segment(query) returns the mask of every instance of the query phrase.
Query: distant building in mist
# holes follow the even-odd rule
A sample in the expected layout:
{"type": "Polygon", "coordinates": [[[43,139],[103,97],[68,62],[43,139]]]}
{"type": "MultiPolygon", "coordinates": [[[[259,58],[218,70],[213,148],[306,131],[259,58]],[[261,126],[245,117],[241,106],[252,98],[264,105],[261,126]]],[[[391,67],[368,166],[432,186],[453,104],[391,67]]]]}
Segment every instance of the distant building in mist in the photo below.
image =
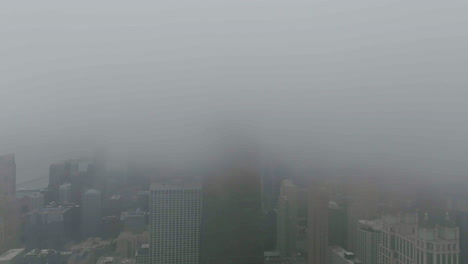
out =
{"type": "Polygon", "coordinates": [[[284,180],[282,183],[278,200],[277,227],[277,249],[280,253],[282,258],[289,258],[295,256],[297,253],[297,249],[296,244],[298,237],[298,192],[297,187],[293,184],[291,180],[284,180]]]}
{"type": "Polygon", "coordinates": [[[59,196],[58,201],[60,203],[72,202],[71,201],[71,184],[69,183],[65,183],[61,185],[60,184],[58,191],[59,196]]]}
{"type": "Polygon", "coordinates": [[[328,205],[328,235],[329,237],[328,242],[329,246],[338,246],[346,249],[347,241],[347,213],[345,205],[339,203],[334,201],[330,201],[328,205]]]}
{"type": "Polygon", "coordinates": [[[127,232],[140,233],[145,231],[146,229],[146,214],[148,213],[138,210],[137,211],[129,212],[122,212],[120,218],[122,222],[123,226],[123,230],[127,232]]]}
{"type": "Polygon", "coordinates": [[[178,263],[195,264],[199,263],[200,243],[200,230],[202,209],[201,186],[167,185],[153,184],[151,187],[150,202],[149,249],[149,263],[154,264],[174,264],[178,263]]]}
{"type": "Polygon", "coordinates": [[[75,221],[77,216],[76,211],[80,209],[73,206],[68,207],[48,207],[39,209],[28,214],[28,219],[25,227],[26,231],[25,237],[25,241],[27,248],[49,248],[58,250],[63,249],[64,246],[75,238],[77,229],[79,229],[75,221]]]}
{"type": "Polygon", "coordinates": [[[83,194],[82,203],[82,230],[84,237],[96,237],[100,235],[101,222],[102,212],[102,201],[101,192],[97,190],[93,189],[89,189],[83,194]]]}
{"type": "Polygon", "coordinates": [[[307,264],[319,264],[328,263],[328,210],[329,198],[328,191],[324,188],[318,188],[314,186],[310,190],[308,201],[308,249],[307,264]]]}
{"type": "Polygon", "coordinates": [[[234,157],[225,157],[224,164],[216,171],[206,176],[203,185],[203,212],[201,250],[201,264],[212,264],[216,263],[235,264],[239,263],[248,264],[258,264],[263,263],[263,243],[261,230],[262,218],[261,191],[261,179],[255,157],[249,152],[235,153],[231,150],[230,154],[234,153],[234,157]]]}
{"type": "Polygon", "coordinates": [[[9,248],[13,247],[17,243],[18,229],[18,221],[16,203],[16,166],[14,154],[0,156],[0,252],[2,252],[9,248]]]}

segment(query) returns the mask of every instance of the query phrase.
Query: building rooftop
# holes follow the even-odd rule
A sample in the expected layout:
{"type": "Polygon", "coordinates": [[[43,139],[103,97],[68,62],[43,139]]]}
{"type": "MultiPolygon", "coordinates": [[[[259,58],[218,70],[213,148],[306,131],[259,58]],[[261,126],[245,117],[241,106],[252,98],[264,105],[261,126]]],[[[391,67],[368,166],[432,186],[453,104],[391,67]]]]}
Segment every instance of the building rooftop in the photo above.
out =
{"type": "Polygon", "coordinates": [[[383,225],[381,220],[358,220],[359,225],[361,225],[361,227],[369,228],[375,230],[381,230],[383,225]]]}
{"type": "Polygon", "coordinates": [[[20,248],[18,249],[11,249],[4,253],[5,254],[0,255],[0,261],[9,261],[13,259],[25,251],[25,249],[24,248],[20,248]]]}
{"type": "Polygon", "coordinates": [[[201,188],[202,188],[200,184],[189,183],[185,183],[181,182],[182,183],[174,184],[166,184],[156,183],[152,183],[151,186],[150,190],[194,190],[201,190],[201,188]]]}
{"type": "Polygon", "coordinates": [[[354,253],[346,251],[346,250],[340,247],[331,247],[332,253],[333,253],[339,256],[349,264],[358,264],[362,263],[360,260],[355,257],[354,253]]]}

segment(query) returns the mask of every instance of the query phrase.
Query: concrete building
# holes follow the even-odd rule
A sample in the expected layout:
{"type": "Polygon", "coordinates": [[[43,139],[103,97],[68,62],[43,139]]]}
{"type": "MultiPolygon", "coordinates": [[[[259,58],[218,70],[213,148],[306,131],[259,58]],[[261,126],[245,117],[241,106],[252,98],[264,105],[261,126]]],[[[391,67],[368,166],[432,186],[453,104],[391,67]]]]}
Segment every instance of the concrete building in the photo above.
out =
{"type": "Polygon", "coordinates": [[[144,232],[146,229],[146,213],[142,211],[136,210],[138,211],[130,212],[122,212],[120,218],[123,225],[123,230],[127,232],[131,232],[138,233],[144,232]]]}
{"type": "Polygon", "coordinates": [[[231,146],[229,153],[223,153],[220,167],[205,176],[203,184],[203,208],[201,253],[201,264],[223,263],[228,264],[242,263],[247,264],[258,264],[263,263],[264,243],[262,232],[262,211],[261,180],[259,171],[258,160],[254,151],[238,150],[238,146],[231,146]]]}
{"type": "Polygon", "coordinates": [[[86,191],[83,195],[82,206],[82,231],[84,237],[89,237],[98,236],[101,234],[100,229],[101,225],[102,209],[102,203],[101,192],[95,189],[91,189],[86,191]]]}
{"type": "Polygon", "coordinates": [[[9,250],[0,256],[0,264],[22,264],[23,262],[23,257],[25,253],[25,249],[24,248],[20,248],[18,249],[13,249],[9,250]]]}
{"type": "Polygon", "coordinates": [[[150,245],[148,244],[142,244],[137,250],[137,251],[135,255],[135,260],[136,264],[149,264],[149,249],[150,245]]]}
{"type": "Polygon", "coordinates": [[[297,187],[293,184],[291,180],[284,180],[281,185],[280,190],[280,195],[278,199],[277,226],[277,249],[283,258],[289,258],[295,256],[297,252],[296,241],[297,243],[298,225],[297,221],[298,213],[298,200],[297,187]]]}
{"type": "Polygon", "coordinates": [[[58,189],[58,193],[59,199],[58,197],[58,202],[61,203],[71,202],[71,197],[72,185],[69,183],[65,183],[61,185],[60,185],[58,189]]]}
{"type": "Polygon", "coordinates": [[[374,264],[378,263],[382,224],[380,220],[371,221],[363,220],[359,220],[358,223],[357,237],[356,250],[356,257],[361,260],[363,264],[374,264]]]}
{"type": "Polygon", "coordinates": [[[315,187],[310,190],[308,202],[308,251],[307,264],[320,264],[327,263],[328,259],[328,210],[329,198],[327,190],[324,188],[315,188],[315,187]]]}
{"type": "MultiPolygon", "coordinates": [[[[351,252],[349,252],[344,249],[340,247],[331,247],[330,252],[330,264],[358,264],[363,263],[358,259],[357,259],[355,255],[351,252]]],[[[373,263],[376,264],[378,263],[373,263]]]]}
{"type": "Polygon", "coordinates": [[[380,245],[379,264],[459,264],[459,229],[448,218],[441,222],[434,221],[426,214],[420,222],[417,213],[403,213],[399,214],[384,215],[382,219],[382,236],[380,245]]]}
{"type": "Polygon", "coordinates": [[[75,231],[79,228],[74,221],[77,215],[75,214],[78,209],[73,207],[53,207],[51,208],[43,208],[32,212],[27,215],[28,220],[26,224],[25,243],[28,248],[48,248],[58,250],[62,249],[66,243],[76,239],[75,235],[75,231]]]}
{"type": "Polygon", "coordinates": [[[201,186],[182,186],[154,184],[151,186],[150,203],[150,221],[149,228],[150,246],[149,251],[151,264],[183,264],[195,264],[199,263],[201,215],[202,211],[201,186]]]}
{"type": "Polygon", "coordinates": [[[15,246],[17,244],[18,226],[18,214],[16,206],[16,166],[14,154],[0,156],[0,253],[15,246]]]}
{"type": "Polygon", "coordinates": [[[346,248],[347,242],[347,212],[345,206],[334,201],[330,201],[328,205],[328,223],[329,221],[328,228],[328,242],[329,246],[336,246],[346,248]]]}

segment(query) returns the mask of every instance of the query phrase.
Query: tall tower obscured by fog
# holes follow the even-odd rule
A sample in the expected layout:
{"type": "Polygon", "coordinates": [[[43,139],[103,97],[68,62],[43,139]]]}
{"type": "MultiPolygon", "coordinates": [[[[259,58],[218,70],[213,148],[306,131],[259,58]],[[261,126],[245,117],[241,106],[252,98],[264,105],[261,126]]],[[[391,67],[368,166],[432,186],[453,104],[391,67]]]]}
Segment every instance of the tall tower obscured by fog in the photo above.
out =
{"type": "Polygon", "coordinates": [[[13,154],[0,156],[0,251],[2,252],[13,246],[16,241],[17,230],[16,193],[16,169],[15,158],[13,154]]]}
{"type": "Polygon", "coordinates": [[[262,207],[261,200],[261,181],[256,154],[243,148],[241,152],[237,146],[224,151],[229,155],[220,155],[222,165],[212,173],[205,177],[203,185],[203,206],[201,252],[201,264],[231,263],[256,264],[263,263],[263,250],[261,230],[262,217],[261,212],[262,207]]]}
{"type": "Polygon", "coordinates": [[[296,185],[293,184],[291,180],[283,180],[280,190],[280,195],[278,199],[277,236],[277,249],[281,254],[282,257],[294,257],[297,252],[296,241],[297,243],[298,224],[297,220],[298,214],[298,191],[296,185]]]}
{"type": "Polygon", "coordinates": [[[86,191],[83,195],[82,200],[82,229],[84,237],[95,237],[100,235],[101,222],[102,212],[102,203],[101,192],[95,189],[91,189],[86,191]]]}
{"type": "Polygon", "coordinates": [[[329,198],[327,190],[324,188],[311,188],[309,193],[308,218],[308,251],[307,264],[322,264],[327,263],[328,255],[328,210],[329,198]]]}
{"type": "Polygon", "coordinates": [[[199,264],[201,212],[202,213],[201,186],[182,186],[153,184],[151,187],[150,202],[150,217],[149,234],[150,238],[149,259],[149,263],[154,264],[175,264],[179,263],[194,264],[199,264]]]}

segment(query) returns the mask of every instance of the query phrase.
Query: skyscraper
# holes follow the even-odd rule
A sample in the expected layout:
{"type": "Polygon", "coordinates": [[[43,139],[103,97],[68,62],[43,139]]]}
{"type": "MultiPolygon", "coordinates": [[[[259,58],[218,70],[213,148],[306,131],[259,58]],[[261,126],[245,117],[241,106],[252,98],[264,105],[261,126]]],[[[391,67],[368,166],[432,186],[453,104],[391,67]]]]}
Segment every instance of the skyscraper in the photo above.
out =
{"type": "Polygon", "coordinates": [[[201,215],[202,211],[201,186],[181,186],[153,184],[151,187],[150,202],[150,217],[149,234],[150,238],[149,259],[151,264],[195,264],[199,263],[201,215]]]}
{"type": "Polygon", "coordinates": [[[329,240],[328,242],[329,246],[338,246],[346,249],[347,235],[347,218],[346,209],[345,205],[337,203],[339,202],[330,201],[328,205],[328,215],[329,221],[328,230],[329,240]]]}
{"type": "Polygon", "coordinates": [[[363,264],[371,264],[378,263],[379,246],[381,237],[382,224],[380,220],[369,221],[365,220],[359,220],[358,223],[357,237],[356,250],[356,256],[361,260],[363,264]]]}
{"type": "Polygon", "coordinates": [[[277,229],[277,249],[281,254],[281,258],[286,258],[293,257],[297,251],[296,244],[297,241],[298,227],[297,219],[298,215],[298,198],[297,187],[293,184],[291,180],[283,180],[280,190],[280,196],[278,199],[278,206],[277,229]]]}
{"type": "Polygon", "coordinates": [[[82,231],[84,236],[86,237],[99,236],[100,232],[101,219],[102,215],[102,203],[101,192],[97,190],[93,189],[89,189],[83,194],[82,207],[82,231]]]}
{"type": "Polygon", "coordinates": [[[4,251],[15,244],[17,240],[17,221],[16,198],[16,169],[15,158],[13,154],[0,156],[0,251],[4,251]]]}
{"type": "Polygon", "coordinates": [[[327,263],[328,255],[328,210],[329,198],[327,190],[324,188],[311,188],[309,196],[308,215],[308,251],[307,264],[322,264],[327,263]]]}
{"type": "Polygon", "coordinates": [[[395,263],[422,264],[459,264],[459,230],[448,218],[442,221],[439,219],[430,219],[426,213],[422,221],[419,221],[417,213],[402,213],[400,214],[391,214],[382,216],[382,234],[380,246],[378,263],[385,264],[395,263]]]}
{"type": "Polygon", "coordinates": [[[262,216],[261,211],[261,181],[255,152],[242,151],[233,146],[225,155],[220,155],[223,159],[221,167],[205,177],[203,185],[203,210],[202,229],[201,264],[233,263],[254,264],[263,263],[263,247],[261,229],[262,216]]]}

